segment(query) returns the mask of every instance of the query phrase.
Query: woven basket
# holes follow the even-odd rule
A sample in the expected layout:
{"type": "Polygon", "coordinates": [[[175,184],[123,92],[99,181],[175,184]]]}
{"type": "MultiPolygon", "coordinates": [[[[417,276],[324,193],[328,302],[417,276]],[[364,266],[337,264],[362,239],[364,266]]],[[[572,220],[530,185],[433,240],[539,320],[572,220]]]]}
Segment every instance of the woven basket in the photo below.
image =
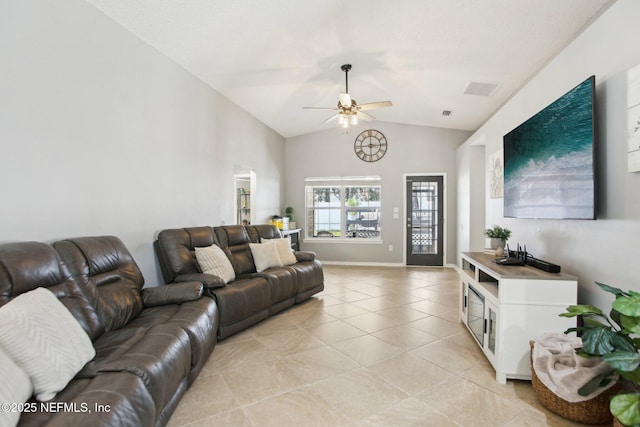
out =
{"type": "MultiPolygon", "coordinates": [[[[538,378],[532,365],[531,369],[532,379],[532,386],[540,402],[544,407],[566,419],[585,424],[603,424],[612,422],[613,417],[609,409],[610,398],[620,391],[620,385],[616,384],[590,400],[579,402],[569,402],[561,398],[548,389],[538,378]]],[[[533,351],[534,342],[530,340],[531,352],[531,359],[533,351]]]]}

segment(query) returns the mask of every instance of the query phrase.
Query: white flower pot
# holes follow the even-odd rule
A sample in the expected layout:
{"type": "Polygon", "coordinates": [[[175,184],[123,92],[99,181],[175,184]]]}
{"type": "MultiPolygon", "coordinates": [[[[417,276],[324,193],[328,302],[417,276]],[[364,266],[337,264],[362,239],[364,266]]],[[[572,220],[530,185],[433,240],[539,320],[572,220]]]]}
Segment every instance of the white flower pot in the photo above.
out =
{"type": "Polygon", "coordinates": [[[497,238],[490,238],[490,243],[491,249],[498,249],[499,247],[504,249],[506,243],[504,240],[497,238]]]}

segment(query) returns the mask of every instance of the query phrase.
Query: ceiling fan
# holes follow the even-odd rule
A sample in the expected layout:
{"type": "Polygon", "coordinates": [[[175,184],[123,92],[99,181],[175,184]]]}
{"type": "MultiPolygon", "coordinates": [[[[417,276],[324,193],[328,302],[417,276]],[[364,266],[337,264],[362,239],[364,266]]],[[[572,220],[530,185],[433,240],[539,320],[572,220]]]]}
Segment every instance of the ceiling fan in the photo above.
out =
{"type": "Polygon", "coordinates": [[[350,125],[357,125],[360,118],[368,122],[376,118],[363,111],[381,108],[393,106],[391,101],[385,101],[369,103],[358,105],[354,99],[348,94],[348,72],[352,69],[352,64],[343,64],[340,69],[345,73],[345,93],[340,93],[339,100],[337,107],[302,107],[305,109],[310,109],[333,110],[338,112],[323,122],[327,123],[337,119],[339,124],[346,129],[350,125]]]}

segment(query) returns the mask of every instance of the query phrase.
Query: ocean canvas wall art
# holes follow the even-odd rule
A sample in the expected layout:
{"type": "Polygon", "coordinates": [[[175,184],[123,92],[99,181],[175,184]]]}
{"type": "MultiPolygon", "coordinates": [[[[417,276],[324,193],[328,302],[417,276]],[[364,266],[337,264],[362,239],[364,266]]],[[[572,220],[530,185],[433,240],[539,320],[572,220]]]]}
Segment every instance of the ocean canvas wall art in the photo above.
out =
{"type": "Polygon", "coordinates": [[[504,160],[504,216],[519,218],[585,219],[595,219],[594,127],[594,91],[595,79],[593,75],[506,135],[503,140],[504,160]]]}

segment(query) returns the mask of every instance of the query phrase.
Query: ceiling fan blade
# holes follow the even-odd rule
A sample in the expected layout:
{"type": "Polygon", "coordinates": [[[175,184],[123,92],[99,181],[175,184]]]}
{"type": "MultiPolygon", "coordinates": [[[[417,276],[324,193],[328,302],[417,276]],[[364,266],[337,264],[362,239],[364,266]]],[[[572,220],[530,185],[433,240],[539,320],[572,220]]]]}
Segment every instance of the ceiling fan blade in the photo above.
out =
{"type": "Polygon", "coordinates": [[[352,101],[350,95],[347,93],[341,93],[340,96],[339,101],[339,105],[340,105],[344,108],[350,108],[352,104],[352,101]]]}
{"type": "Polygon", "coordinates": [[[323,123],[328,123],[335,120],[339,117],[339,113],[336,113],[324,121],[323,123]]]}
{"type": "Polygon", "coordinates": [[[360,104],[358,107],[359,110],[368,110],[389,107],[393,106],[391,101],[383,101],[381,102],[376,102],[372,103],[360,104]]]}
{"type": "Polygon", "coordinates": [[[328,110],[338,110],[338,108],[334,107],[302,107],[302,109],[311,109],[328,110]]]}
{"type": "Polygon", "coordinates": [[[367,113],[361,112],[363,111],[358,111],[357,113],[357,117],[365,121],[371,121],[375,120],[375,117],[367,113]]]}

